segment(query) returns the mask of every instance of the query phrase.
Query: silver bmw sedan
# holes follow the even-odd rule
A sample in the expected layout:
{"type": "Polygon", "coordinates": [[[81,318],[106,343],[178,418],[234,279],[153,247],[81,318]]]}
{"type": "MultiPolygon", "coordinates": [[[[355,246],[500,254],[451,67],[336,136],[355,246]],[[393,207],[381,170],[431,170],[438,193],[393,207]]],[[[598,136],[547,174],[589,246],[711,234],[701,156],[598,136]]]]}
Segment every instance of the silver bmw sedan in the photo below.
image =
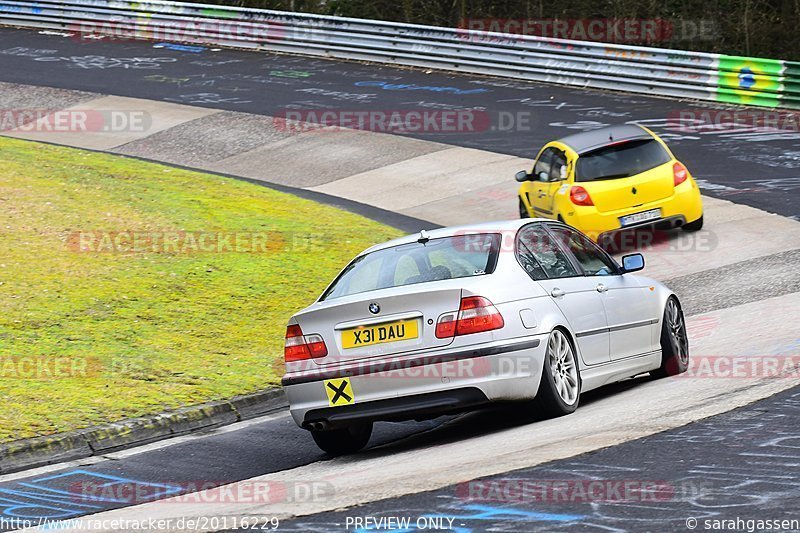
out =
{"type": "Polygon", "coordinates": [[[679,299],[658,281],[633,273],[645,268],[642,254],[624,255],[621,265],[582,233],[562,223],[541,219],[525,219],[425,231],[368,248],[350,262],[312,305],[292,316],[287,327],[284,353],[286,373],[282,380],[295,422],[310,431],[319,448],[331,454],[355,453],[368,443],[374,422],[431,418],[474,409],[497,400],[528,402],[531,409],[547,416],[561,416],[576,410],[582,392],[647,372],[658,377],[683,373],[688,365],[688,337],[679,299]]]}

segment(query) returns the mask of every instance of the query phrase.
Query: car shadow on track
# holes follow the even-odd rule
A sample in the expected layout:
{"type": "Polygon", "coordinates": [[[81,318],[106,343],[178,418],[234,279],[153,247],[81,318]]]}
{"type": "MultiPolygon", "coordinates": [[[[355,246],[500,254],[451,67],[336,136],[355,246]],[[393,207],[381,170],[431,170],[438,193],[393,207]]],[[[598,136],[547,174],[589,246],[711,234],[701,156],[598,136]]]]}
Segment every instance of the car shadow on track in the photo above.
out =
{"type": "MultiPolygon", "coordinates": [[[[393,434],[398,434],[397,427],[408,423],[378,423],[369,446],[366,450],[358,454],[358,457],[369,458],[422,448],[428,446],[446,444],[488,435],[509,429],[543,421],[548,419],[535,412],[529,403],[511,402],[505,402],[490,405],[478,411],[452,416],[444,416],[430,421],[413,423],[418,426],[427,424],[428,427],[407,436],[387,442],[381,435],[388,426],[394,428],[393,434]]],[[[645,375],[605,386],[581,395],[581,405],[584,406],[598,402],[622,392],[634,389],[649,382],[651,377],[645,375]]]]}
{"type": "MultiPolygon", "coordinates": [[[[705,242],[680,229],[661,226],[636,228],[619,231],[602,240],[600,244],[607,252],[615,256],[620,256],[630,253],[663,250],[674,248],[678,250],[686,250],[694,248],[705,242]]],[[[702,238],[707,240],[707,235],[702,238]]]]}

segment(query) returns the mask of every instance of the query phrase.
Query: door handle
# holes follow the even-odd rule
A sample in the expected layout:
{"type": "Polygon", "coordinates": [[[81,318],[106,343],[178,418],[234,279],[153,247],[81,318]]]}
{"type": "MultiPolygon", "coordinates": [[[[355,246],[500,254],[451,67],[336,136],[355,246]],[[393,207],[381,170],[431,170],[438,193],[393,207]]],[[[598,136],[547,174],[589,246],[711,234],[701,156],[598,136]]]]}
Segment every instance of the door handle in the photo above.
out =
{"type": "Polygon", "coordinates": [[[608,291],[608,288],[603,284],[601,283],[597,285],[596,290],[600,293],[604,293],[608,291]]]}
{"type": "Polygon", "coordinates": [[[559,288],[553,288],[550,294],[554,298],[559,298],[564,296],[565,292],[559,288]]]}
{"type": "Polygon", "coordinates": [[[543,191],[540,191],[538,195],[538,198],[543,198],[548,195],[543,191]]]}

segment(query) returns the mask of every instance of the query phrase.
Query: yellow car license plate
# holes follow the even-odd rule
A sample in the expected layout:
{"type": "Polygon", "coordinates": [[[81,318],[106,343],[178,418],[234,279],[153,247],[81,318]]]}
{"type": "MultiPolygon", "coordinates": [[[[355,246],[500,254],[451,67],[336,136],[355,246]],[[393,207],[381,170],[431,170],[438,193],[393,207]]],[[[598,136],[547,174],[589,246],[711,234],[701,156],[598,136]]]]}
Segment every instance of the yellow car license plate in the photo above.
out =
{"type": "Polygon", "coordinates": [[[661,209],[658,208],[647,211],[637,213],[621,217],[619,217],[621,227],[624,227],[639,223],[661,219],[661,209]]]}
{"type": "Polygon", "coordinates": [[[394,342],[418,338],[419,334],[418,329],[418,324],[416,319],[411,319],[366,326],[345,330],[341,333],[342,337],[342,347],[346,349],[385,343],[394,342]]]}

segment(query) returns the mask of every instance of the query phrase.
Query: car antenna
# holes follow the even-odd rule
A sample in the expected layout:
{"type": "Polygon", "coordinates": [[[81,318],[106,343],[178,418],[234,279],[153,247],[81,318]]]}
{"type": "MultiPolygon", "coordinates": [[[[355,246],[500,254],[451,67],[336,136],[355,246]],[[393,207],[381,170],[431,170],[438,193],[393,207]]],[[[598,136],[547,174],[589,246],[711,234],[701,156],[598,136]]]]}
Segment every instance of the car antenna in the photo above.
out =
{"type": "Polygon", "coordinates": [[[426,231],[423,229],[422,231],[421,229],[417,242],[423,244],[427,243],[430,239],[426,231]]]}

